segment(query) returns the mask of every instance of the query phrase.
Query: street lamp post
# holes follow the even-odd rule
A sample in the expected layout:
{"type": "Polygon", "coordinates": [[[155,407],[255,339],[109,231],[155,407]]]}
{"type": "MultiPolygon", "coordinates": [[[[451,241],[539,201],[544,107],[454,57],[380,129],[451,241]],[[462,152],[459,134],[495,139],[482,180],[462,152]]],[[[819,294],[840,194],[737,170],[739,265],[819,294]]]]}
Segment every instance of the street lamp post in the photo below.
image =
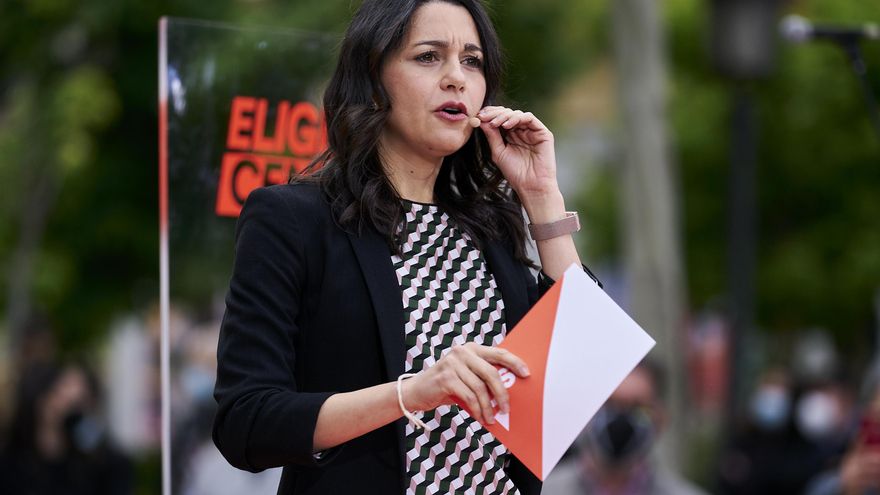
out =
{"type": "Polygon", "coordinates": [[[770,75],[775,67],[776,47],[776,28],[781,0],[712,0],[711,18],[712,30],[711,48],[713,60],[718,70],[730,80],[732,113],[729,162],[728,217],[728,292],[727,303],[731,350],[726,415],[727,432],[732,432],[736,415],[742,408],[746,393],[746,378],[751,371],[745,346],[753,332],[755,317],[755,282],[758,221],[757,206],[757,152],[759,135],[753,93],[754,82],[770,75]]]}

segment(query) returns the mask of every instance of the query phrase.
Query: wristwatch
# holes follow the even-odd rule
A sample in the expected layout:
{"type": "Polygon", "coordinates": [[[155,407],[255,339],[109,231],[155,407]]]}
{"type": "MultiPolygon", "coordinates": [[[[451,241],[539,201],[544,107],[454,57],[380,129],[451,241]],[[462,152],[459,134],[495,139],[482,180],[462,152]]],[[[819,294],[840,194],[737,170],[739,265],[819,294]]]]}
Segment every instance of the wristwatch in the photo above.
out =
{"type": "Polygon", "coordinates": [[[550,239],[575,232],[580,231],[580,225],[577,212],[566,212],[564,218],[553,222],[542,224],[529,224],[528,229],[533,240],[537,241],[541,241],[550,239]]]}

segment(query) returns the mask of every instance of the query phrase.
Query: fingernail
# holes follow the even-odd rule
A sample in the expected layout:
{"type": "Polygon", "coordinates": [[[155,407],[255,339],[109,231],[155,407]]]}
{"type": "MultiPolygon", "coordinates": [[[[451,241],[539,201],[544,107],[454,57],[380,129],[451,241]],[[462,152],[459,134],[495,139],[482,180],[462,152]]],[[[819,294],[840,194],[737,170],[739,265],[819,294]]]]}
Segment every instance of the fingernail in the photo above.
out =
{"type": "Polygon", "coordinates": [[[501,412],[505,414],[509,413],[509,404],[505,402],[506,403],[502,403],[501,408],[501,412]]]}
{"type": "Polygon", "coordinates": [[[476,128],[480,126],[482,122],[479,118],[475,117],[470,117],[469,122],[470,126],[476,128]]]}
{"type": "Polygon", "coordinates": [[[487,424],[494,424],[495,422],[494,417],[490,416],[487,419],[487,424]]]}
{"type": "Polygon", "coordinates": [[[519,371],[521,375],[525,376],[529,376],[530,375],[530,371],[528,367],[524,365],[519,367],[519,371]]]}

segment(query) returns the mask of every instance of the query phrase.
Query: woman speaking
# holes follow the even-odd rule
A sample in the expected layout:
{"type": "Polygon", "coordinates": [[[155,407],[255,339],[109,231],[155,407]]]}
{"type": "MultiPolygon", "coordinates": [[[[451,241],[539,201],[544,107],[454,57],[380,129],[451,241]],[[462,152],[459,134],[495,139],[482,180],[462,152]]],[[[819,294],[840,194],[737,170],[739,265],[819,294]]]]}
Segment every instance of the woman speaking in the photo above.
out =
{"type": "Polygon", "coordinates": [[[245,204],[236,231],[236,252],[218,348],[218,372],[215,394],[219,407],[214,426],[214,442],[233,466],[253,471],[284,465],[279,494],[365,494],[422,493],[539,494],[540,482],[481,426],[508,409],[508,398],[496,367],[505,367],[526,380],[530,373],[521,358],[495,347],[549,285],[579,258],[570,234],[578,228],[576,215],[566,212],[557,182],[553,135],[533,114],[494,105],[503,68],[498,38],[479,0],[364,0],[342,42],[339,60],[324,97],[329,148],[316,162],[320,169],[285,185],[254,190],[245,204]],[[531,275],[523,207],[543,268],[537,280],[531,275]]]}

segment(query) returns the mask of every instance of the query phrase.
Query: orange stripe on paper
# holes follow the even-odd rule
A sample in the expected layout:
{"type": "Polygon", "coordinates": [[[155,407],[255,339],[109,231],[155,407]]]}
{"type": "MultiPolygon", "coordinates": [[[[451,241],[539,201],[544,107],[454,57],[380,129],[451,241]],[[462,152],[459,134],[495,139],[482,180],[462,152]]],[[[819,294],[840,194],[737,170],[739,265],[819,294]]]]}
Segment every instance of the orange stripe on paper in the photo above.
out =
{"type": "Polygon", "coordinates": [[[509,388],[510,400],[509,431],[499,424],[488,425],[487,429],[511,451],[522,462],[541,479],[545,478],[542,473],[543,417],[543,396],[547,362],[563,281],[559,280],[538,302],[517,325],[499,347],[505,348],[521,358],[528,364],[531,375],[527,378],[517,377],[516,382],[509,388]]]}

